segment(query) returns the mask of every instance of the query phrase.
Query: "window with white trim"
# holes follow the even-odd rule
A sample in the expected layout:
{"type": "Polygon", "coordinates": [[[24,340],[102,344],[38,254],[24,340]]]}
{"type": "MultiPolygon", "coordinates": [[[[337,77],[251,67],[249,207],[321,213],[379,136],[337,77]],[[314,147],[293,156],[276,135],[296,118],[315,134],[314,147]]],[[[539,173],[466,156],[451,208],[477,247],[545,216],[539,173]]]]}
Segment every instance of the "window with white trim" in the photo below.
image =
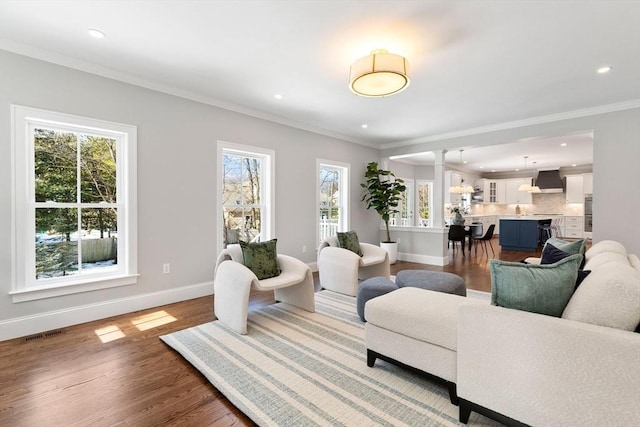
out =
{"type": "Polygon", "coordinates": [[[272,189],[273,177],[273,164],[275,157],[274,151],[255,147],[219,142],[218,146],[219,168],[219,205],[222,211],[222,222],[220,226],[222,233],[222,246],[229,244],[237,243],[241,240],[250,242],[271,240],[273,233],[273,193],[272,189]]]}
{"type": "Polygon", "coordinates": [[[397,208],[398,212],[391,217],[390,222],[390,226],[413,226],[413,213],[414,205],[413,200],[414,184],[412,179],[398,178],[403,180],[406,188],[401,194],[401,197],[397,208]]]}
{"type": "Polygon", "coordinates": [[[15,185],[14,214],[17,271],[12,293],[14,302],[24,301],[135,283],[137,274],[136,184],[136,127],[88,118],[12,105],[15,185]]]}
{"type": "Polygon", "coordinates": [[[317,174],[318,180],[317,187],[317,198],[318,202],[317,217],[318,230],[317,231],[317,241],[318,245],[328,237],[335,236],[338,231],[342,232],[349,230],[348,200],[349,178],[350,165],[348,164],[318,159],[317,162],[317,174]]]}
{"type": "Polygon", "coordinates": [[[416,183],[416,208],[417,212],[416,221],[416,226],[427,227],[433,227],[433,219],[431,213],[431,207],[433,204],[433,181],[426,181],[418,180],[416,183]]]}

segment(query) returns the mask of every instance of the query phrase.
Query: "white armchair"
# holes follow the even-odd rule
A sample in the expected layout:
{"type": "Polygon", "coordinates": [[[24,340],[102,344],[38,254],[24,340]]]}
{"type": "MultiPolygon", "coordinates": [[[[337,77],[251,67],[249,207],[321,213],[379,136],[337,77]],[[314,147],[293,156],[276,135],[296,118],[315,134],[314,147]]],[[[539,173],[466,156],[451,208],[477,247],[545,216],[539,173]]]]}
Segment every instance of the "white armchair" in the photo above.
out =
{"type": "Polygon", "coordinates": [[[390,274],[390,263],[387,251],[375,245],[360,242],[360,246],[363,256],[361,257],[349,250],[339,247],[337,237],[331,236],[321,243],[318,254],[318,267],[320,284],[325,289],[352,296],[356,296],[358,288],[359,280],[380,276],[389,278],[390,274]]]}
{"type": "Polygon", "coordinates": [[[286,255],[278,254],[277,260],[281,273],[276,277],[259,280],[253,272],[243,264],[242,249],[238,244],[230,245],[219,255],[216,265],[214,284],[214,311],[217,319],[234,331],[240,334],[247,334],[247,320],[249,295],[252,289],[263,291],[274,291],[275,299],[298,307],[310,312],[315,312],[314,287],[313,276],[309,267],[300,260],[286,255]]]}

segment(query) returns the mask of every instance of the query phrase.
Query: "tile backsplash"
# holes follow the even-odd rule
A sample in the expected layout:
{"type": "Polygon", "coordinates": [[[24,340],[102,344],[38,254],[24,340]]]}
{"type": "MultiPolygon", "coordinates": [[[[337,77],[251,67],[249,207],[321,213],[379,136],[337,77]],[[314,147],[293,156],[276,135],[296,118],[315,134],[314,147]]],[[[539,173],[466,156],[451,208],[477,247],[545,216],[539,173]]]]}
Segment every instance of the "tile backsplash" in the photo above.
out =
{"type": "MultiPolygon", "coordinates": [[[[571,216],[580,216],[584,214],[583,203],[576,203],[566,204],[565,193],[541,193],[539,194],[532,194],[532,204],[524,204],[520,206],[522,214],[559,214],[571,216]]],[[[489,215],[493,214],[500,215],[508,215],[515,214],[516,204],[473,204],[471,214],[482,215],[489,215]]]]}

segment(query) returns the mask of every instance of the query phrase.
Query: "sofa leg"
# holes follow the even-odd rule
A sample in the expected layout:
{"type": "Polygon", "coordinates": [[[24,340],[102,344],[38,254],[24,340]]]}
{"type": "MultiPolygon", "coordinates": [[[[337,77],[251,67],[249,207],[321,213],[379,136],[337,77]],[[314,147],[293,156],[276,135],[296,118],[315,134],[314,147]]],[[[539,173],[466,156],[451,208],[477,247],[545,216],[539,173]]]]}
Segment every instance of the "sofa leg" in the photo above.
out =
{"type": "Polygon", "coordinates": [[[457,388],[455,383],[448,381],[447,382],[447,387],[449,394],[450,400],[453,405],[458,406],[459,404],[459,399],[457,395],[457,388]]]}
{"type": "Polygon", "coordinates": [[[369,349],[367,349],[367,366],[369,367],[373,367],[375,363],[375,361],[377,357],[377,353],[369,349]]]}
{"type": "Polygon", "coordinates": [[[459,421],[464,424],[467,424],[472,410],[471,407],[470,402],[467,401],[463,399],[459,399],[459,421]]]}

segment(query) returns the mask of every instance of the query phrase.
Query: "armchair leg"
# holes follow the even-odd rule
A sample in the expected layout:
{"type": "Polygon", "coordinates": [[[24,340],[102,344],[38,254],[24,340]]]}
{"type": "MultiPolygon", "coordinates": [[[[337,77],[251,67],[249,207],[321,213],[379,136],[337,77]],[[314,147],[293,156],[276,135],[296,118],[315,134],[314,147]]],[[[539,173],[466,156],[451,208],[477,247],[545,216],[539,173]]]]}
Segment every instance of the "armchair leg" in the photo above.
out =
{"type": "Polygon", "coordinates": [[[277,289],[274,292],[274,298],[278,301],[290,304],[310,312],[315,312],[315,304],[314,283],[310,268],[305,275],[305,279],[299,284],[277,289]]]}

